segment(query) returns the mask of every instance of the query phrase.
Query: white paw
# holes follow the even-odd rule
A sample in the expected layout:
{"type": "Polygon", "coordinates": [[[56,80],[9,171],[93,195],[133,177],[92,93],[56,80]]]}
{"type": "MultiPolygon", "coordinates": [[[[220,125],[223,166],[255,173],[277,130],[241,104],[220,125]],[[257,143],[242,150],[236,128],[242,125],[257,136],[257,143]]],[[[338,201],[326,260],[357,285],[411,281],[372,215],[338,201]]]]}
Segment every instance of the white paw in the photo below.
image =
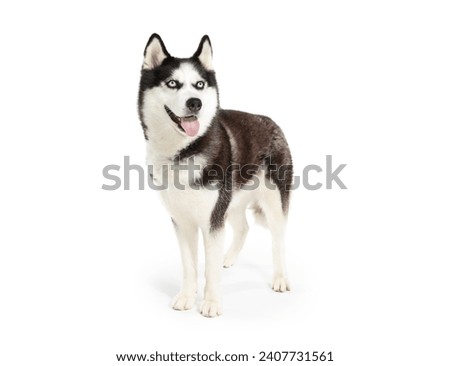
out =
{"type": "Polygon", "coordinates": [[[180,293],[174,299],[172,306],[173,309],[178,310],[187,310],[192,309],[195,303],[196,298],[195,294],[191,295],[180,293]]]}
{"type": "Polygon", "coordinates": [[[228,268],[234,265],[237,259],[237,254],[232,253],[228,252],[225,256],[224,263],[223,262],[223,267],[228,268]]]}
{"type": "Polygon", "coordinates": [[[290,291],[290,285],[286,277],[280,276],[278,276],[274,278],[272,285],[272,289],[277,292],[283,292],[290,291]]]}
{"type": "Polygon", "coordinates": [[[221,315],[222,313],[222,306],[220,302],[216,301],[204,300],[201,307],[201,314],[206,317],[216,317],[221,315]]]}

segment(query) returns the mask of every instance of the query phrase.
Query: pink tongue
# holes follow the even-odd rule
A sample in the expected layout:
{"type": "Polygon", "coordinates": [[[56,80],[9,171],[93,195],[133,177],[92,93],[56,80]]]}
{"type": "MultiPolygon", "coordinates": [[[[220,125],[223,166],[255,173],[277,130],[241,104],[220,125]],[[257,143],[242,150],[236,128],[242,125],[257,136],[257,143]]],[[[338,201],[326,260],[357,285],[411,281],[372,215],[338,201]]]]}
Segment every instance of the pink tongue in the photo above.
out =
{"type": "Polygon", "coordinates": [[[199,121],[196,119],[189,119],[181,118],[181,125],[184,130],[188,136],[194,136],[198,133],[199,129],[199,121]]]}

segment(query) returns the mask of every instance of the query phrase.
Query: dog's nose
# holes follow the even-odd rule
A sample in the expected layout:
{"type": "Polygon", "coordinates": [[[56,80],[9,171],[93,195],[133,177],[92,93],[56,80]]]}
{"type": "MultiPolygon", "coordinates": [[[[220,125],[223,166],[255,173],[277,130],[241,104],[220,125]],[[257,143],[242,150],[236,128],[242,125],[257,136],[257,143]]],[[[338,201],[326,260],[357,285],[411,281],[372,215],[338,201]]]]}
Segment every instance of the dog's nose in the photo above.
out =
{"type": "Polygon", "coordinates": [[[187,100],[186,105],[188,109],[192,112],[197,112],[201,109],[202,105],[202,103],[200,99],[196,98],[191,98],[187,100]]]}

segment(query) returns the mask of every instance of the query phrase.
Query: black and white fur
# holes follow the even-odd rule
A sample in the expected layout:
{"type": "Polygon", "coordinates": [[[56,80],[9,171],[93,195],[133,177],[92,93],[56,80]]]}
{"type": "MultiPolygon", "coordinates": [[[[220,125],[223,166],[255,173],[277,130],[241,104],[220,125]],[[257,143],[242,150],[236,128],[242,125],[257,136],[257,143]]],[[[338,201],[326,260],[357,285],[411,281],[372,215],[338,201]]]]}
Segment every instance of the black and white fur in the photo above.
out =
{"type": "Polygon", "coordinates": [[[222,313],[220,282],[221,268],[233,266],[243,245],[248,231],[246,208],[252,208],[255,214],[270,230],[272,235],[274,272],[272,286],[275,291],[284,292],[290,290],[285,267],[284,236],[289,205],[289,190],[292,180],[292,162],[287,142],[281,129],[268,117],[230,110],[220,109],[217,84],[212,61],[212,48],[208,35],[202,38],[197,50],[191,58],[175,58],[170,55],[159,35],[153,33],[145,48],[138,99],[139,114],[147,145],[147,162],[152,168],[154,182],[162,181],[166,170],[169,175],[169,187],[161,192],[162,200],[169,212],[178,238],[183,264],[183,281],[181,290],[174,300],[173,308],[177,310],[188,310],[194,306],[197,292],[197,251],[199,230],[203,236],[206,263],[204,296],[200,311],[203,316],[214,317],[222,313]],[[174,166],[188,163],[188,160],[201,167],[193,178],[179,173],[180,181],[186,183],[184,190],[174,186],[174,166]],[[177,122],[184,116],[192,115],[199,123],[198,133],[191,137],[177,122]],[[226,220],[234,230],[233,242],[227,253],[223,258],[224,226],[226,220]],[[202,101],[193,108],[189,103],[193,100],[202,101]],[[257,189],[247,189],[253,186],[257,179],[260,183],[257,189]]]}

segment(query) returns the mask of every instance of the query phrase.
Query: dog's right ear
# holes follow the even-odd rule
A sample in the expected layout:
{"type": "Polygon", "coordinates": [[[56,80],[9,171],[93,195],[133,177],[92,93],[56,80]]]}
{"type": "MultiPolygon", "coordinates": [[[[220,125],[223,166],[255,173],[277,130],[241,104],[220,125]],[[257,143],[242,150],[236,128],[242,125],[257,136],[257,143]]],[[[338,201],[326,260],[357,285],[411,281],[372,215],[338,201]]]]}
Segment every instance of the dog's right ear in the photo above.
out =
{"type": "Polygon", "coordinates": [[[147,43],[144,53],[144,60],[142,68],[145,69],[150,70],[160,66],[165,59],[170,56],[161,38],[157,33],[152,34],[147,43]]]}

